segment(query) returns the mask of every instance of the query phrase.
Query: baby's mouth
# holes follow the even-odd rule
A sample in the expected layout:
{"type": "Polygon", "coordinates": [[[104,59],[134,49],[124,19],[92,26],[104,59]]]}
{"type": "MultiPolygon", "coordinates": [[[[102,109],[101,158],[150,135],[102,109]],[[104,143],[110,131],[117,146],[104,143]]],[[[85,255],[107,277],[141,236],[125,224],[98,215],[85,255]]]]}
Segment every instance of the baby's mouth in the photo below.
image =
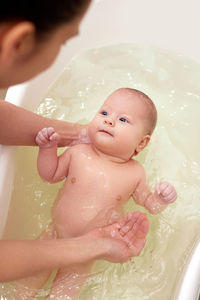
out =
{"type": "Polygon", "coordinates": [[[103,129],[98,131],[109,135],[113,137],[113,133],[112,135],[109,131],[103,129]]]}

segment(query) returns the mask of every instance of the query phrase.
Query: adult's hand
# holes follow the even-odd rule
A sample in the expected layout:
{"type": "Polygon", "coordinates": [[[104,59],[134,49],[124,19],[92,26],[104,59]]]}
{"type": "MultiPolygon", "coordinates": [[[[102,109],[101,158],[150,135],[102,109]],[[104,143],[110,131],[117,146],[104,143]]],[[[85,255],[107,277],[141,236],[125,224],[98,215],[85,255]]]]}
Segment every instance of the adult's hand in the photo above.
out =
{"type": "MultiPolygon", "coordinates": [[[[131,257],[139,255],[144,247],[146,240],[146,236],[148,232],[149,227],[149,223],[146,214],[138,212],[126,214],[119,222],[113,224],[102,228],[96,229],[88,234],[97,238],[101,238],[98,240],[98,244],[101,243],[105,248],[105,253],[100,255],[98,259],[103,259],[107,260],[111,262],[118,263],[116,262],[122,263],[130,259],[131,257]]],[[[99,247],[103,247],[100,244],[99,247]]]]}

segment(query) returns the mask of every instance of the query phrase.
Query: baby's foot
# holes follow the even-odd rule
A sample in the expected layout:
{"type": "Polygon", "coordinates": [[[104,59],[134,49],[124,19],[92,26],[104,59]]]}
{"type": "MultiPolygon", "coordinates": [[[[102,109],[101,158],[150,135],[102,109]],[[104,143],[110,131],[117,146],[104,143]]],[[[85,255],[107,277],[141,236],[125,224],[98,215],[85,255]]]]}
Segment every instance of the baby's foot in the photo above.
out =
{"type": "Polygon", "coordinates": [[[53,147],[59,143],[60,137],[55,131],[52,127],[48,127],[50,128],[44,128],[38,132],[38,133],[35,140],[38,146],[42,148],[49,148],[53,147]]]}
{"type": "Polygon", "coordinates": [[[120,221],[111,225],[98,229],[98,233],[96,229],[92,232],[97,236],[102,236],[110,246],[108,252],[105,256],[105,260],[106,259],[112,262],[125,262],[133,256],[138,256],[141,252],[144,247],[146,241],[146,237],[149,227],[149,223],[147,218],[145,214],[139,212],[129,213],[124,216],[120,221]]]}

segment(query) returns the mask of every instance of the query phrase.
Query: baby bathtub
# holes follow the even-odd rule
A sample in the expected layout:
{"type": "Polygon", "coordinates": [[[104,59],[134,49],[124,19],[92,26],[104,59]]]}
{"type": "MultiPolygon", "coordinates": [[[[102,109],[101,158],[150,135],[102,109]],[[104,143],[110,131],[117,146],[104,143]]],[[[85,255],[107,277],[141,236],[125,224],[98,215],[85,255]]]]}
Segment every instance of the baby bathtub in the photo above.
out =
{"type": "MultiPolygon", "coordinates": [[[[23,84],[12,87],[8,90],[6,100],[29,110],[33,110],[40,102],[47,89],[55,80],[67,62],[74,54],[86,49],[112,44],[127,43],[132,43],[141,45],[145,45],[167,49],[179,52],[200,62],[200,44],[198,40],[200,24],[199,12],[200,6],[199,0],[139,0],[94,0],[82,24],[80,35],[72,40],[65,46],[61,50],[60,54],[53,66],[35,79],[23,84]]],[[[15,147],[0,146],[0,164],[1,168],[0,179],[0,234],[2,234],[6,219],[12,187],[15,157],[15,147]]],[[[200,243],[194,248],[189,260],[186,264],[181,280],[177,284],[177,286],[174,300],[197,300],[200,286],[200,243]]]]}

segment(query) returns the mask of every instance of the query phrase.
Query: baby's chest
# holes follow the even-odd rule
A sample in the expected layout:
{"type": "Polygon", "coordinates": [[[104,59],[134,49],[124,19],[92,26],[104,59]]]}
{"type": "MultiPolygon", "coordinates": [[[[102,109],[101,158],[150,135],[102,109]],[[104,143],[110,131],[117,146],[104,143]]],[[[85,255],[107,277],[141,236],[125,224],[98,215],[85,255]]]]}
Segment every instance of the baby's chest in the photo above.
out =
{"type": "Polygon", "coordinates": [[[95,160],[91,158],[85,160],[83,159],[75,162],[71,167],[68,177],[70,177],[72,181],[74,180],[80,189],[84,189],[88,191],[86,192],[92,191],[109,196],[109,197],[114,196],[112,197],[127,198],[132,194],[135,184],[134,172],[130,172],[130,168],[125,168],[125,167],[113,164],[110,164],[95,160]]]}

